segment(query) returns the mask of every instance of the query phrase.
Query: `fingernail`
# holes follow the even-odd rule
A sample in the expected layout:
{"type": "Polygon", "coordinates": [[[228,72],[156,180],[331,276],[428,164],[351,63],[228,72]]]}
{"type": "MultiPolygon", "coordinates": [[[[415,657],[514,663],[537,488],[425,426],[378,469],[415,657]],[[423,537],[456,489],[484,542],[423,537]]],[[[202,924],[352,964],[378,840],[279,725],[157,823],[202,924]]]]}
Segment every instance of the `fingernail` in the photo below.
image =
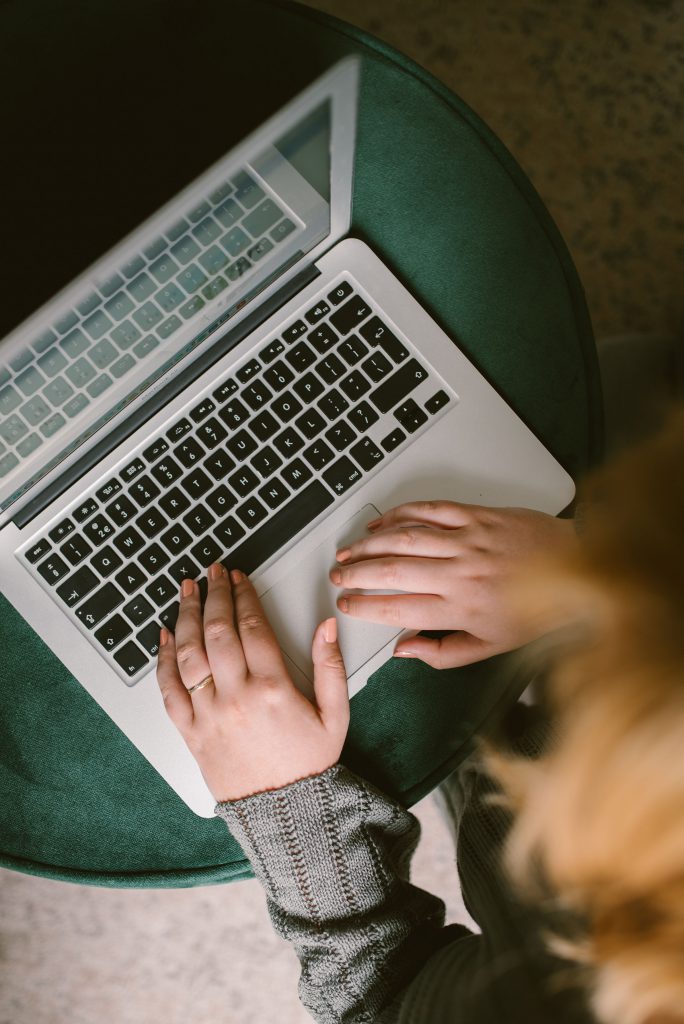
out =
{"type": "Polygon", "coordinates": [[[345,548],[337,551],[336,554],[336,560],[339,562],[346,562],[350,557],[350,549],[345,548]]]}
{"type": "Polygon", "coordinates": [[[335,617],[331,617],[324,622],[324,635],[326,642],[330,643],[335,642],[337,635],[337,626],[335,617]]]}
{"type": "Polygon", "coordinates": [[[343,612],[347,612],[349,607],[349,601],[345,598],[339,598],[337,604],[338,608],[343,612]]]}
{"type": "Polygon", "coordinates": [[[237,584],[244,580],[245,578],[244,574],[239,570],[231,570],[230,577],[233,584],[237,584]]]}
{"type": "Polygon", "coordinates": [[[167,644],[169,637],[169,633],[165,627],[161,627],[160,632],[160,646],[164,646],[167,644]]]}
{"type": "Polygon", "coordinates": [[[394,656],[396,657],[413,658],[417,656],[413,653],[405,650],[394,650],[394,656]]]}
{"type": "Polygon", "coordinates": [[[381,521],[381,518],[376,518],[366,524],[366,528],[370,530],[371,530],[377,527],[381,521]]]}
{"type": "Polygon", "coordinates": [[[185,578],[182,583],[181,588],[181,594],[183,597],[187,597],[193,594],[194,588],[194,581],[188,578],[185,578]]]}
{"type": "Polygon", "coordinates": [[[213,563],[209,568],[208,573],[209,579],[214,580],[219,579],[223,574],[223,566],[219,563],[213,563]]]}
{"type": "Polygon", "coordinates": [[[333,583],[337,585],[341,585],[341,570],[335,568],[330,571],[330,578],[333,583]]]}

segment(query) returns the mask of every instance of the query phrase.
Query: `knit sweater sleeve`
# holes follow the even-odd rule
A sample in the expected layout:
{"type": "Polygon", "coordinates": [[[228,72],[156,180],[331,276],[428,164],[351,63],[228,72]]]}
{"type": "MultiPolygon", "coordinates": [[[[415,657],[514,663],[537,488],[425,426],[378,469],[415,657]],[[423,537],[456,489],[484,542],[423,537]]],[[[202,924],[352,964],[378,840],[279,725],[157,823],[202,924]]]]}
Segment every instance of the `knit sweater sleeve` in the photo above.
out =
{"type": "Polygon", "coordinates": [[[444,927],[445,909],[441,900],[409,883],[409,862],[419,839],[420,825],[411,813],[338,763],[323,772],[279,789],[216,805],[216,810],[241,846],[266,892],[268,910],[276,932],[292,942],[301,963],[300,1000],[319,1024],[392,1024],[400,1018],[397,997],[437,949],[457,937],[460,926],[444,927]]]}

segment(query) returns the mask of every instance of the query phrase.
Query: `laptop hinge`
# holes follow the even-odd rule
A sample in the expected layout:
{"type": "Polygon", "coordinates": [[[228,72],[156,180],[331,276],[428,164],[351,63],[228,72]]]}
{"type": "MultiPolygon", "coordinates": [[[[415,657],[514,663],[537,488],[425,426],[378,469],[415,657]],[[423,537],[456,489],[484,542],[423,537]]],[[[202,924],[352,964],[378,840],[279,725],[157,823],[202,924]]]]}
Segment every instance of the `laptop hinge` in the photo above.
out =
{"type": "Polygon", "coordinates": [[[77,480],[105,457],[141,425],[194,381],[223,356],[263,323],[298,292],[318,277],[321,273],[314,263],[293,278],[281,289],[265,300],[261,306],[224,335],[166,385],[161,388],[146,402],[130,413],[128,417],[98,442],[64,472],[59,479],[50,483],[12,517],[12,521],[20,530],[77,480]]]}

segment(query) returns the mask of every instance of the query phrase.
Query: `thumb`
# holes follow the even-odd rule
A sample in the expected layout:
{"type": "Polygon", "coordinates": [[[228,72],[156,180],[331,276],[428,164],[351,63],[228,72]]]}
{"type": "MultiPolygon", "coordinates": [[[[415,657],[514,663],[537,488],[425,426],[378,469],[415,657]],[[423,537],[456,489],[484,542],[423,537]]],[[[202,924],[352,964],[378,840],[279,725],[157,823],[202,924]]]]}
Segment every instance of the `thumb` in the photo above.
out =
{"type": "Polygon", "coordinates": [[[429,638],[418,635],[403,643],[398,644],[393,656],[415,657],[437,669],[460,667],[486,658],[494,653],[491,644],[463,631],[458,631],[441,638],[429,638]]]}
{"type": "Polygon", "coordinates": [[[339,726],[342,721],[347,725],[349,720],[349,701],[347,677],[344,663],[337,639],[337,620],[333,617],[320,622],[314,635],[312,647],[312,656],[314,668],[314,688],[317,705],[325,726],[339,726]]]}

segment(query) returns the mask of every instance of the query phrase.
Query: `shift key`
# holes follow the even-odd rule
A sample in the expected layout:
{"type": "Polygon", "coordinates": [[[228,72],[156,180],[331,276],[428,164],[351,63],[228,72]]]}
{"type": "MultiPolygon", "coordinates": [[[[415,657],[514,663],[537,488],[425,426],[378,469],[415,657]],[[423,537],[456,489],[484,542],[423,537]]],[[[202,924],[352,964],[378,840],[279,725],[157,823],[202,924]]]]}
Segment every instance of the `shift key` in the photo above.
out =
{"type": "Polygon", "coordinates": [[[88,628],[92,628],[105,617],[124,600],[123,595],[112,583],[108,583],[99,590],[90,596],[76,610],[76,614],[85,624],[88,628]]]}
{"type": "Polygon", "coordinates": [[[423,381],[428,378],[428,371],[420,365],[416,359],[412,358],[393,374],[385,379],[378,387],[367,396],[380,411],[384,413],[389,412],[407,395],[423,381]]]}

